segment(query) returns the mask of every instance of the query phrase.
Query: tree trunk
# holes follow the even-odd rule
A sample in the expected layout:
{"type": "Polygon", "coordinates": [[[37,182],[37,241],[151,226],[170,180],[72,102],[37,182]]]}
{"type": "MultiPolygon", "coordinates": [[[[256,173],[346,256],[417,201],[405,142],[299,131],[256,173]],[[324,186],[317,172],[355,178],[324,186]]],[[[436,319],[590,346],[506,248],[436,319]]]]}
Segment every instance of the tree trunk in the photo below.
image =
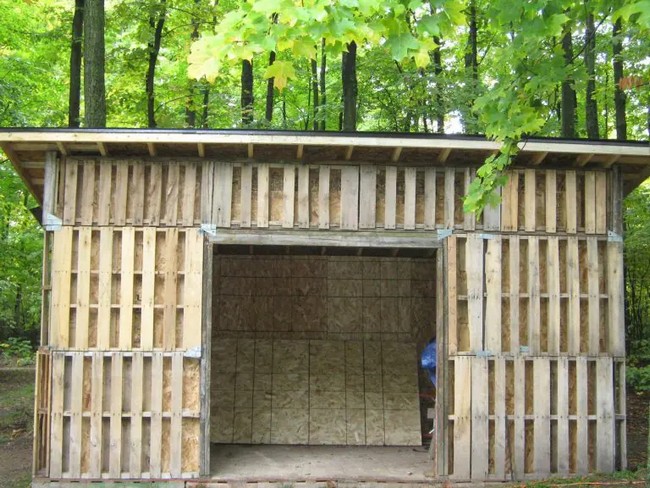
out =
{"type": "Polygon", "coordinates": [[[318,118],[320,109],[319,100],[319,91],[318,68],[317,63],[315,59],[310,59],[311,69],[312,92],[313,100],[313,130],[318,132],[319,128],[319,122],[318,118]]]}
{"type": "MultiPolygon", "coordinates": [[[[466,75],[469,83],[469,94],[466,111],[463,122],[465,133],[472,134],[476,134],[478,130],[475,119],[472,113],[473,105],[477,95],[478,83],[478,56],[477,39],[478,35],[476,3],[472,0],[469,7],[469,26],[468,41],[465,56],[465,67],[466,75]]],[[[439,66],[439,60],[436,66],[439,66]]],[[[438,53],[439,56],[439,49],[437,49],[438,53]]]]}
{"type": "MultiPolygon", "coordinates": [[[[593,13],[588,11],[586,19],[585,42],[584,60],[588,78],[586,88],[586,95],[585,108],[587,137],[590,139],[599,139],[598,114],[597,102],[595,96],[595,90],[596,86],[595,81],[596,32],[593,13]]],[[[585,8],[590,9],[589,2],[586,2],[585,8]]]]}
{"type": "Polygon", "coordinates": [[[147,110],[148,128],[155,128],[157,125],[155,119],[155,95],[154,90],[155,70],[158,56],[160,49],[163,29],[165,20],[166,10],[165,0],[161,0],[159,5],[154,12],[150,15],[149,20],[150,27],[154,30],[154,38],[148,44],[148,50],[149,54],[148,61],[148,68],[146,78],[147,110]]]}
{"type": "MultiPolygon", "coordinates": [[[[188,87],[188,96],[185,109],[186,115],[186,125],[189,127],[196,127],[196,111],[194,103],[194,94],[197,83],[196,81],[190,79],[188,87]]],[[[192,31],[190,37],[191,44],[199,39],[199,28],[200,22],[198,17],[193,12],[191,19],[192,31]]],[[[195,8],[199,6],[201,0],[195,0],[195,8]]]]}
{"type": "Polygon", "coordinates": [[[84,37],[84,90],[85,112],[85,126],[91,128],[102,128],[106,126],[105,70],[105,50],[104,33],[105,21],[104,0],[86,0],[84,8],[84,21],[83,25],[84,37]]]}
{"type": "Polygon", "coordinates": [[[319,130],[324,131],[326,130],[326,110],[327,112],[326,103],[326,60],[327,60],[325,48],[325,39],[323,38],[321,42],[321,60],[319,81],[320,85],[320,103],[321,111],[319,123],[319,130]]]}
{"type": "Polygon", "coordinates": [[[69,100],[69,110],[68,123],[69,127],[79,128],[80,124],[80,102],[81,80],[82,47],[83,37],[83,20],[84,0],[75,0],[75,6],[72,29],[70,61],[70,77],[69,100]]]}
{"type": "Polygon", "coordinates": [[[357,94],[356,55],[357,45],[353,40],[347,45],[348,51],[343,53],[342,58],[342,80],[343,94],[342,131],[356,131],[357,119],[357,94]]]}
{"type": "Polygon", "coordinates": [[[442,84],[441,79],[442,69],[442,65],[440,47],[441,39],[437,37],[434,37],[437,47],[433,52],[434,66],[434,71],[436,82],[436,91],[435,95],[436,99],[436,107],[435,109],[437,126],[435,131],[440,134],[444,134],[445,115],[444,106],[444,99],[442,91],[442,84]]]}
{"type": "MultiPolygon", "coordinates": [[[[274,102],[274,78],[268,78],[267,83],[266,104],[265,117],[266,121],[270,123],[272,121],[274,102]]],[[[269,66],[273,65],[275,61],[276,55],[274,51],[271,51],[269,58],[269,66]]]]}
{"type": "MultiPolygon", "coordinates": [[[[561,134],[563,138],[576,138],[576,133],[575,129],[576,125],[576,107],[577,103],[575,90],[573,84],[573,79],[572,75],[567,75],[562,83],[561,122],[561,134]]],[[[573,62],[573,54],[572,35],[569,24],[565,24],[562,40],[562,47],[564,58],[565,66],[570,67],[573,62]]]]}
{"type": "Polygon", "coordinates": [[[614,87],[614,103],[616,131],[616,138],[619,140],[627,140],[626,109],[626,95],[620,86],[620,82],[623,77],[622,40],[622,21],[620,18],[614,23],[612,32],[613,40],[613,47],[612,45],[613,57],[614,87]]]}
{"type": "Polygon", "coordinates": [[[202,105],[201,128],[208,128],[209,126],[208,122],[209,110],[209,104],[210,86],[206,83],[202,88],[202,105]]]}
{"type": "Polygon", "coordinates": [[[253,71],[252,62],[248,60],[242,60],[241,81],[241,102],[242,126],[246,127],[251,125],[253,121],[253,105],[254,101],[253,94],[253,71]]]}

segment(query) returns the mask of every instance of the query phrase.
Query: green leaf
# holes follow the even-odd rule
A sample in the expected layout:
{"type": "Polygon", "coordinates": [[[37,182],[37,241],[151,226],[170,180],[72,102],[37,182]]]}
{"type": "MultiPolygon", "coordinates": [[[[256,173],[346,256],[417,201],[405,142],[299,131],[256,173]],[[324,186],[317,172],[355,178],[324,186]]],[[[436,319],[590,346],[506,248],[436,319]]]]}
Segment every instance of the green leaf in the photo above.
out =
{"type": "Polygon", "coordinates": [[[418,50],[419,44],[416,38],[409,33],[403,33],[397,35],[391,36],[387,39],[386,44],[390,51],[393,59],[400,61],[407,57],[409,49],[418,50]]]}
{"type": "Polygon", "coordinates": [[[264,78],[274,78],[274,86],[281,91],[285,88],[289,79],[297,77],[293,64],[289,61],[277,60],[267,68],[264,74],[264,78]]]}

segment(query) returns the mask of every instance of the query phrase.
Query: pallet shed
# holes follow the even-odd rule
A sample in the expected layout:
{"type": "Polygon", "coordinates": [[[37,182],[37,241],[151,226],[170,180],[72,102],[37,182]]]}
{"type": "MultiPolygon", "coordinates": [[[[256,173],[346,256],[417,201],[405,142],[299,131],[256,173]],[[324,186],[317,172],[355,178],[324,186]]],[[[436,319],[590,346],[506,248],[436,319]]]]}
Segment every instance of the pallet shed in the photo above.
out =
{"type": "Polygon", "coordinates": [[[34,445],[34,484],[58,486],[81,482],[165,481],[171,486],[208,486],[228,482],[316,482],[329,481],[428,483],[432,480],[495,481],[613,471],[626,466],[622,196],[650,175],[650,149],[646,143],[531,139],[522,144],[497,208],[487,208],[480,218],[463,212],[461,200],[482,161],[499,146],[482,138],[408,135],[219,131],[2,129],[0,146],[41,205],[45,237],[41,347],[38,352],[34,445]],[[437,390],[418,366],[420,352],[432,338],[437,343],[437,390]]]}

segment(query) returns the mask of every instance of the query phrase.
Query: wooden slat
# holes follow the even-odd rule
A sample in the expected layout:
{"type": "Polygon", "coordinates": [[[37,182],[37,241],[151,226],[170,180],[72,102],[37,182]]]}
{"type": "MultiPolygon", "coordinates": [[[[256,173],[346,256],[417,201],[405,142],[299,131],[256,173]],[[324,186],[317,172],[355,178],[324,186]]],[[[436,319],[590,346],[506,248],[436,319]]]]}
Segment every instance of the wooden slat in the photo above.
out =
{"type": "Polygon", "coordinates": [[[447,287],[448,337],[448,352],[450,356],[456,354],[458,346],[457,313],[457,237],[452,235],[445,241],[447,266],[446,273],[447,287]]]}
{"type": "Polygon", "coordinates": [[[201,345],[201,335],[202,291],[203,275],[202,271],[204,246],[203,245],[203,238],[200,232],[196,229],[188,229],[186,233],[185,256],[184,308],[183,317],[183,349],[189,349],[197,347],[201,345]]]}
{"type": "Polygon", "coordinates": [[[526,169],[524,172],[524,196],[525,202],[524,221],[524,227],[527,232],[534,232],[536,229],[536,170],[530,169],[526,169]]]}
{"type": "Polygon", "coordinates": [[[341,168],[341,230],[358,230],[359,210],[359,166],[345,166],[341,168]]]}
{"type": "Polygon", "coordinates": [[[130,447],[129,464],[129,474],[131,478],[139,478],[142,472],[142,420],[143,398],[143,352],[134,351],[132,356],[131,375],[131,391],[130,395],[131,407],[130,437],[129,442],[130,447]]]}
{"type": "Polygon", "coordinates": [[[590,234],[594,234],[596,231],[596,174],[592,171],[585,172],[584,181],[585,188],[584,189],[584,221],[585,233],[590,234]]]}
{"type": "Polygon", "coordinates": [[[88,161],[83,164],[83,185],[81,194],[80,209],[80,221],[81,225],[92,225],[93,221],[93,212],[95,193],[95,163],[92,161],[88,161]]]}
{"type": "MultiPolygon", "coordinates": [[[[214,194],[214,171],[215,163],[211,162],[201,162],[201,223],[206,224],[212,224],[214,221],[214,216],[212,215],[214,194]]],[[[258,168],[258,190],[260,187],[260,171],[258,168]]],[[[268,166],[267,168],[267,178],[268,176],[268,166]]],[[[258,211],[258,220],[260,215],[258,211]]],[[[260,203],[258,198],[258,200],[258,206],[260,203]]],[[[268,183],[267,185],[267,192],[268,190],[268,183]]]]}
{"type": "Polygon", "coordinates": [[[625,353],[624,300],[623,253],[623,244],[620,242],[608,242],[607,247],[607,272],[608,294],[608,321],[609,353],[613,356],[622,357],[625,353]]]}
{"type": "Polygon", "coordinates": [[[252,172],[253,168],[251,163],[242,163],[241,170],[241,183],[240,196],[241,200],[240,207],[240,226],[243,228],[247,228],[251,226],[252,191],[252,172]]]}
{"type": "Polygon", "coordinates": [[[385,173],[385,205],[384,228],[387,229],[396,229],[396,216],[397,194],[397,168],[394,166],[387,166],[385,173]]]}
{"type": "Polygon", "coordinates": [[[598,355],[600,348],[600,300],[599,277],[598,242],[594,236],[587,238],[588,296],[588,351],[590,355],[598,355]]]}
{"type": "Polygon", "coordinates": [[[374,229],[376,225],[376,198],[377,174],[375,165],[360,165],[360,178],[359,229],[374,229]]]}
{"type": "Polygon", "coordinates": [[[548,302],[547,324],[548,334],[548,340],[547,349],[550,354],[557,355],[560,351],[561,336],[560,331],[561,310],[560,303],[560,270],[559,247],[559,242],[557,237],[549,237],[547,241],[547,256],[546,267],[548,302]]]}
{"type": "Polygon", "coordinates": [[[71,367],[71,376],[72,380],[70,384],[70,441],[69,458],[69,477],[78,479],[81,475],[82,411],[83,407],[83,382],[75,379],[83,378],[83,368],[84,358],[82,353],[76,353],[72,356],[71,367]]]}
{"type": "Polygon", "coordinates": [[[576,385],[579,386],[575,389],[576,401],[576,409],[577,423],[575,447],[576,467],[576,474],[582,475],[588,473],[589,469],[589,447],[588,424],[588,377],[587,358],[583,356],[576,357],[576,385]]]}
{"type": "MultiPolygon", "coordinates": [[[[488,205],[484,208],[483,213],[483,229],[486,231],[497,231],[501,229],[501,204],[499,204],[494,206],[488,205]]],[[[501,199],[502,192],[502,188],[498,188],[493,190],[499,197],[501,199]]]]}
{"type": "Polygon", "coordinates": [[[113,228],[107,227],[100,229],[99,257],[98,296],[97,331],[97,347],[100,349],[107,349],[111,347],[111,315],[112,277],[113,233],[113,228]]]}
{"type": "Polygon", "coordinates": [[[59,182],[59,162],[54,151],[50,151],[46,155],[44,171],[43,206],[42,224],[45,225],[49,222],[51,217],[57,213],[58,184],[59,182]]]}
{"type": "Polygon", "coordinates": [[[123,371],[123,357],[122,353],[113,353],[111,356],[111,378],[110,401],[110,418],[109,431],[110,435],[109,452],[109,474],[111,478],[120,478],[122,470],[121,462],[122,458],[122,405],[123,371]]]}
{"type": "Polygon", "coordinates": [[[63,225],[74,225],[76,218],[77,181],[78,171],[78,160],[68,160],[65,165],[64,197],[63,220],[63,225]]]}
{"type": "Polygon", "coordinates": [[[214,183],[213,204],[212,215],[213,223],[218,227],[231,227],[232,186],[233,178],[233,168],[231,163],[215,163],[214,178],[214,183]]]}
{"type": "Polygon", "coordinates": [[[112,165],[110,161],[101,160],[100,163],[100,170],[98,191],[99,195],[98,200],[97,223],[99,225],[109,225],[109,223],[111,212],[111,204],[112,172],[112,165]]]}
{"type": "Polygon", "coordinates": [[[485,282],[486,295],[485,318],[485,349],[493,353],[501,352],[501,347],[502,319],[501,315],[502,305],[502,281],[501,277],[502,259],[502,248],[501,236],[496,236],[495,238],[487,240],[487,251],[485,255],[485,282]]]}
{"type": "Polygon", "coordinates": [[[119,340],[118,342],[120,349],[127,350],[132,348],[133,329],[133,309],[134,287],[135,232],[134,228],[130,227],[124,227],[122,231],[121,265],[120,274],[120,303],[119,326],[119,340]]]}
{"type": "MultiPolygon", "coordinates": [[[[626,403],[626,365],[625,361],[614,361],[614,367],[618,369],[618,374],[616,377],[616,384],[614,385],[616,389],[616,401],[615,405],[616,413],[622,413],[627,412],[626,403]]],[[[627,459],[627,449],[622,446],[627,446],[627,424],[626,419],[615,423],[616,428],[618,435],[618,449],[616,450],[619,457],[619,470],[624,470],[628,468],[627,459]]]]}
{"type": "Polygon", "coordinates": [[[557,472],[561,475],[569,473],[570,463],[570,458],[569,449],[570,444],[569,429],[569,368],[568,357],[564,356],[560,356],[557,360],[557,434],[556,438],[557,446],[557,472]]]}
{"type": "Polygon", "coordinates": [[[425,170],[425,198],[424,221],[425,230],[432,230],[436,228],[436,169],[427,167],[425,170]]]}
{"type": "Polygon", "coordinates": [[[149,224],[152,226],[157,226],[160,224],[162,199],[162,183],[163,165],[154,163],[150,165],[150,173],[149,184],[147,190],[147,213],[149,224]]]}
{"type": "Polygon", "coordinates": [[[50,461],[50,477],[55,479],[62,477],[63,461],[63,419],[64,397],[65,385],[64,381],[65,375],[65,356],[61,353],[52,353],[52,383],[51,417],[50,461]]]}
{"type": "Polygon", "coordinates": [[[487,358],[483,357],[471,358],[471,412],[472,416],[471,421],[471,478],[475,480],[485,480],[487,477],[489,461],[489,453],[488,400],[488,365],[487,358]]]}
{"type": "Polygon", "coordinates": [[[612,359],[608,357],[599,357],[596,361],[596,374],[597,390],[594,395],[596,400],[597,430],[596,457],[596,471],[606,473],[615,471],[615,451],[616,447],[615,434],[614,380],[612,359]]]}
{"type": "Polygon", "coordinates": [[[310,225],[310,203],[309,192],[310,188],[309,173],[309,165],[298,165],[298,215],[297,219],[299,228],[308,229],[310,225]]]}
{"type": "Polygon", "coordinates": [[[194,211],[195,207],[196,185],[197,168],[195,163],[190,162],[184,165],[185,172],[184,175],[184,184],[182,200],[182,226],[194,226],[194,211]]]}
{"type": "Polygon", "coordinates": [[[565,190],[566,222],[566,232],[574,235],[577,231],[577,190],[576,171],[570,170],[565,172],[565,190]]]}
{"type": "Polygon", "coordinates": [[[528,237],[528,283],[527,285],[529,298],[528,303],[528,339],[530,352],[538,355],[541,351],[540,343],[541,339],[540,334],[540,308],[540,281],[539,258],[539,237],[528,237]]]}
{"type": "Polygon", "coordinates": [[[514,353],[519,352],[520,345],[519,336],[519,323],[520,309],[519,305],[520,281],[520,255],[519,236],[511,236],[509,239],[509,278],[510,288],[509,292],[510,336],[510,351],[514,353]]]}
{"type": "Polygon", "coordinates": [[[408,167],[404,169],[405,183],[405,192],[404,196],[405,200],[404,207],[404,230],[414,230],[416,225],[416,186],[417,172],[415,167],[408,167]]]}
{"type": "MultiPolygon", "coordinates": [[[[463,229],[473,231],[476,227],[476,214],[473,212],[463,212],[463,229]]],[[[465,168],[464,173],[464,186],[463,195],[469,194],[471,182],[476,177],[476,172],[474,168],[465,168]]]]}
{"type": "Polygon", "coordinates": [[[499,480],[505,480],[506,476],[506,456],[508,440],[507,441],[506,416],[506,360],[502,357],[496,357],[494,360],[494,390],[492,393],[494,397],[494,413],[495,417],[494,426],[494,471],[495,477],[499,480]]]}
{"type": "Polygon", "coordinates": [[[455,412],[454,429],[453,433],[454,437],[453,476],[456,479],[469,479],[471,474],[471,442],[472,438],[471,419],[471,413],[472,371],[470,358],[465,356],[457,356],[454,362],[454,404],[455,412]]]}
{"type": "Polygon", "coordinates": [[[183,449],[182,434],[183,383],[183,352],[173,353],[171,366],[172,368],[172,392],[170,434],[169,442],[170,448],[170,475],[174,478],[179,478],[182,474],[182,453],[183,449]]]}
{"type": "Polygon", "coordinates": [[[116,164],[115,189],[114,190],[112,210],[113,224],[117,226],[122,226],[126,223],[129,183],[129,161],[118,161],[116,164]]]}
{"type": "Polygon", "coordinates": [[[69,328],[70,315],[72,250],[73,228],[67,226],[54,233],[54,238],[52,262],[53,275],[52,290],[52,329],[49,335],[53,345],[59,348],[65,348],[69,347],[69,328]]]}
{"type": "Polygon", "coordinates": [[[508,179],[502,190],[502,201],[501,210],[502,208],[501,225],[503,231],[516,231],[518,228],[519,198],[519,175],[517,171],[508,171],[507,173],[508,179]]]}
{"type": "Polygon", "coordinates": [[[104,384],[103,357],[102,353],[92,352],[91,371],[91,402],[90,407],[91,413],[89,439],[89,475],[93,478],[100,478],[102,471],[102,443],[103,445],[102,432],[103,398],[104,384]]]}
{"type": "MultiPolygon", "coordinates": [[[[162,471],[162,419],[163,397],[163,355],[160,353],[153,353],[151,360],[151,389],[149,393],[151,400],[151,416],[150,439],[150,467],[149,471],[152,478],[160,478],[162,471]]],[[[164,442],[168,442],[167,438],[164,442]]]]}
{"type": "Polygon", "coordinates": [[[140,347],[145,350],[151,350],[154,346],[154,308],[155,286],[156,256],[156,229],[147,227],[143,231],[143,249],[142,253],[143,257],[141,304],[141,326],[140,347]]]}
{"type": "Polygon", "coordinates": [[[576,237],[569,237],[567,243],[567,255],[566,272],[568,299],[567,341],[568,349],[569,354],[574,355],[580,353],[580,284],[579,261],[579,254],[578,241],[576,237]]]}
{"type": "Polygon", "coordinates": [[[515,479],[522,479],[525,471],[525,455],[526,451],[525,438],[525,397],[526,393],[525,370],[525,360],[521,357],[515,357],[513,364],[514,364],[514,440],[512,448],[512,468],[515,479]]]}
{"type": "Polygon", "coordinates": [[[170,229],[165,232],[164,265],[164,300],[163,323],[163,348],[166,350],[172,350],[176,348],[176,327],[177,305],[177,282],[178,270],[177,265],[178,229],[170,229]]]}
{"type": "Polygon", "coordinates": [[[269,168],[268,164],[259,164],[257,167],[257,207],[256,226],[259,228],[264,228],[268,227],[269,217],[269,168]]]}
{"type": "Polygon", "coordinates": [[[318,200],[319,228],[322,229],[329,229],[330,221],[329,209],[330,191],[330,167],[326,165],[321,165],[319,169],[319,195],[318,200]]]}
{"type": "Polygon", "coordinates": [[[545,229],[547,233],[555,233],[557,229],[557,177],[556,170],[547,170],[545,173],[545,229]]]}
{"type": "Polygon", "coordinates": [[[142,225],[144,221],[144,202],[145,192],[144,169],[144,164],[140,161],[136,161],[132,167],[132,175],[131,177],[129,195],[133,202],[132,207],[132,224],[136,226],[142,225]]]}
{"type": "Polygon", "coordinates": [[[164,201],[165,201],[164,220],[167,226],[176,226],[178,222],[178,208],[180,176],[180,170],[178,162],[170,162],[167,167],[167,176],[164,201]]]}
{"type": "Polygon", "coordinates": [[[607,234],[607,174],[603,172],[598,172],[596,175],[596,186],[595,209],[595,217],[596,221],[595,230],[596,234],[607,234]]]}
{"type": "Polygon", "coordinates": [[[77,261],[77,284],[75,334],[75,347],[83,350],[88,348],[88,339],[90,312],[90,283],[91,261],[91,247],[92,229],[89,227],[83,227],[78,230],[77,261]]]}
{"type": "Polygon", "coordinates": [[[534,398],[533,408],[534,412],[534,467],[535,475],[544,478],[548,477],[550,473],[551,447],[550,414],[550,391],[551,387],[550,368],[550,363],[548,358],[536,357],[533,362],[534,384],[533,392],[534,398]]]}
{"type": "Polygon", "coordinates": [[[475,235],[471,234],[467,236],[465,255],[466,259],[467,281],[468,318],[469,334],[469,343],[470,351],[477,352],[483,350],[483,315],[484,307],[483,302],[484,292],[483,288],[484,280],[484,244],[483,239],[475,235]]]}
{"type": "Polygon", "coordinates": [[[444,192],[444,227],[453,229],[455,225],[455,169],[451,168],[445,169],[444,192]]]}
{"type": "Polygon", "coordinates": [[[284,170],[283,187],[283,205],[282,228],[294,228],[295,185],[296,178],[295,173],[295,166],[291,165],[285,165],[283,169],[284,170]]]}

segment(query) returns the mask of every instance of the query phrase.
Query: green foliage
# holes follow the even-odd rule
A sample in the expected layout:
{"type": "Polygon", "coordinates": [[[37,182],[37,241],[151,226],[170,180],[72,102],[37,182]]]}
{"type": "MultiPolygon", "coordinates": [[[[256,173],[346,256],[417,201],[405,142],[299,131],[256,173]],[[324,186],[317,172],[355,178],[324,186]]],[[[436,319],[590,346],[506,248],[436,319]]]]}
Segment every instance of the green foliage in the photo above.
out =
{"type": "Polygon", "coordinates": [[[2,395],[0,395],[0,445],[20,433],[27,434],[32,430],[33,416],[34,390],[34,375],[33,370],[4,371],[0,378],[0,387],[2,391],[2,395]]]}
{"type": "Polygon", "coordinates": [[[0,352],[7,357],[17,359],[32,359],[34,355],[34,350],[29,340],[11,337],[0,343],[0,352]]]}

